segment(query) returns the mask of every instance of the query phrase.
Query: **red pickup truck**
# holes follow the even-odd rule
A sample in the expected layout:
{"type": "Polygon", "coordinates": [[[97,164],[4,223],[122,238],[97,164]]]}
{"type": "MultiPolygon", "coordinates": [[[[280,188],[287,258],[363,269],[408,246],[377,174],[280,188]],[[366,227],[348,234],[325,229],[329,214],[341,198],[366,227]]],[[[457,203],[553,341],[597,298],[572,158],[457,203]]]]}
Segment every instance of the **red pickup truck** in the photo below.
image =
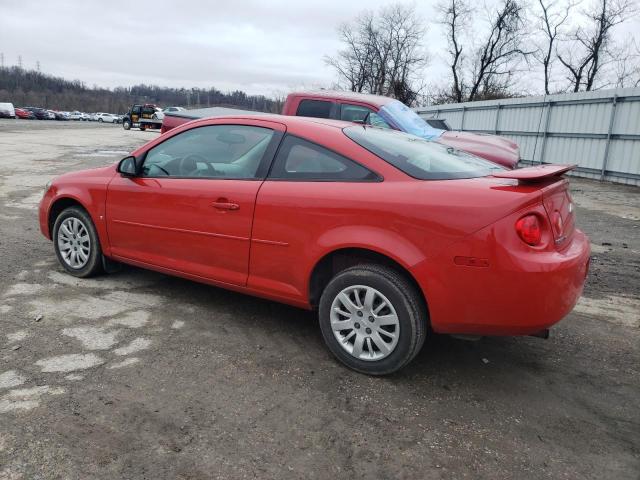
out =
{"type": "MultiPolygon", "coordinates": [[[[397,100],[387,97],[349,92],[327,91],[317,92],[296,92],[289,94],[283,107],[282,115],[336,119],[399,130],[463,150],[511,169],[516,167],[520,159],[518,145],[504,137],[466,132],[455,132],[433,126],[419,116],[411,109],[397,100]]],[[[215,107],[209,108],[166,113],[161,128],[162,133],[191,120],[217,116],[256,113],[244,110],[215,107]]]]}

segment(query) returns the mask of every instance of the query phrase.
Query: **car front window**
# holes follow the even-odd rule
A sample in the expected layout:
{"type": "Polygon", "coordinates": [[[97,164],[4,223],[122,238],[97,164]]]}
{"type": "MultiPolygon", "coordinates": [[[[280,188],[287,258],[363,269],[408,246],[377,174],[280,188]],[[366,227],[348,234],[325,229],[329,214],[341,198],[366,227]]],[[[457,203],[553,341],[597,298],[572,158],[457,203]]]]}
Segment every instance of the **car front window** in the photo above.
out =
{"type": "Polygon", "coordinates": [[[146,177],[214,178],[241,179],[257,179],[259,165],[275,131],[267,128],[243,125],[214,125],[190,129],[170,138],[149,150],[144,161],[142,175],[146,177]]]}
{"type": "Polygon", "coordinates": [[[359,145],[412,177],[424,180],[444,180],[483,177],[504,169],[498,165],[457,149],[413,135],[395,131],[373,127],[361,126],[355,126],[342,129],[346,136],[359,145]]]}

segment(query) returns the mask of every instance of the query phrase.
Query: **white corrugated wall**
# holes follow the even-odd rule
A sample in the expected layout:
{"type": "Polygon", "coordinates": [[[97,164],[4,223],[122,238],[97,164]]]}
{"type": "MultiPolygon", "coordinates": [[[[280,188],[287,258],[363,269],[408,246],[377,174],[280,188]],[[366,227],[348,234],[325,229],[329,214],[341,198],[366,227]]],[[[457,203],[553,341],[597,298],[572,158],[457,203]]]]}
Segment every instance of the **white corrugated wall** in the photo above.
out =
{"type": "Polygon", "coordinates": [[[582,176],[630,184],[640,185],[640,88],[631,88],[508,99],[433,106],[416,109],[422,118],[445,118],[453,130],[498,134],[509,138],[520,145],[522,164],[541,163],[577,163],[579,168],[573,173],[582,176]]]}

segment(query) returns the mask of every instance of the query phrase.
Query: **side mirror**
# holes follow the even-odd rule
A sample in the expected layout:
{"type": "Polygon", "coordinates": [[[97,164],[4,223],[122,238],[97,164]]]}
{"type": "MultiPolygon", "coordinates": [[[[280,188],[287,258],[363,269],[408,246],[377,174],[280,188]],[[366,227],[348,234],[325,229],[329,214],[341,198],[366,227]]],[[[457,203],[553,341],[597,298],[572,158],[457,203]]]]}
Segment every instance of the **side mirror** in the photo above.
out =
{"type": "Polygon", "coordinates": [[[138,175],[138,171],[136,159],[134,156],[128,156],[121,160],[118,165],[117,170],[118,173],[125,177],[134,177],[138,175]]]}

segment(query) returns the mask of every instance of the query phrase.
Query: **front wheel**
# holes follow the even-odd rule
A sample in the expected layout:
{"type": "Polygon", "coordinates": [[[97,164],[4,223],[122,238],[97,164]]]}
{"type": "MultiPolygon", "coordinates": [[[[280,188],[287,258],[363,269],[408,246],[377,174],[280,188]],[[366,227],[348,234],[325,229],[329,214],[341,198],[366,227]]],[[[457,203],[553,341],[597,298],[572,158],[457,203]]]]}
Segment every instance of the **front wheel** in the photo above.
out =
{"type": "Polygon", "coordinates": [[[371,375],[383,375],[395,372],[411,361],[423,345],[427,329],[427,313],[424,301],[413,284],[393,269],[375,264],[365,264],[349,268],[337,274],[324,289],[319,306],[319,322],[324,339],[331,352],[343,363],[354,370],[371,375]]]}
{"type": "Polygon", "coordinates": [[[100,118],[98,119],[99,123],[102,123],[104,121],[102,120],[104,119],[100,118]]]}
{"type": "Polygon", "coordinates": [[[131,128],[131,124],[129,120],[128,119],[124,119],[123,122],[123,127],[125,130],[129,130],[131,128]]]}
{"type": "Polygon", "coordinates": [[[77,277],[89,277],[102,272],[102,252],[98,236],[94,225],[89,215],[82,209],[78,207],[68,207],[56,219],[53,229],[53,237],[54,247],[58,260],[68,273],[77,277]]]}

